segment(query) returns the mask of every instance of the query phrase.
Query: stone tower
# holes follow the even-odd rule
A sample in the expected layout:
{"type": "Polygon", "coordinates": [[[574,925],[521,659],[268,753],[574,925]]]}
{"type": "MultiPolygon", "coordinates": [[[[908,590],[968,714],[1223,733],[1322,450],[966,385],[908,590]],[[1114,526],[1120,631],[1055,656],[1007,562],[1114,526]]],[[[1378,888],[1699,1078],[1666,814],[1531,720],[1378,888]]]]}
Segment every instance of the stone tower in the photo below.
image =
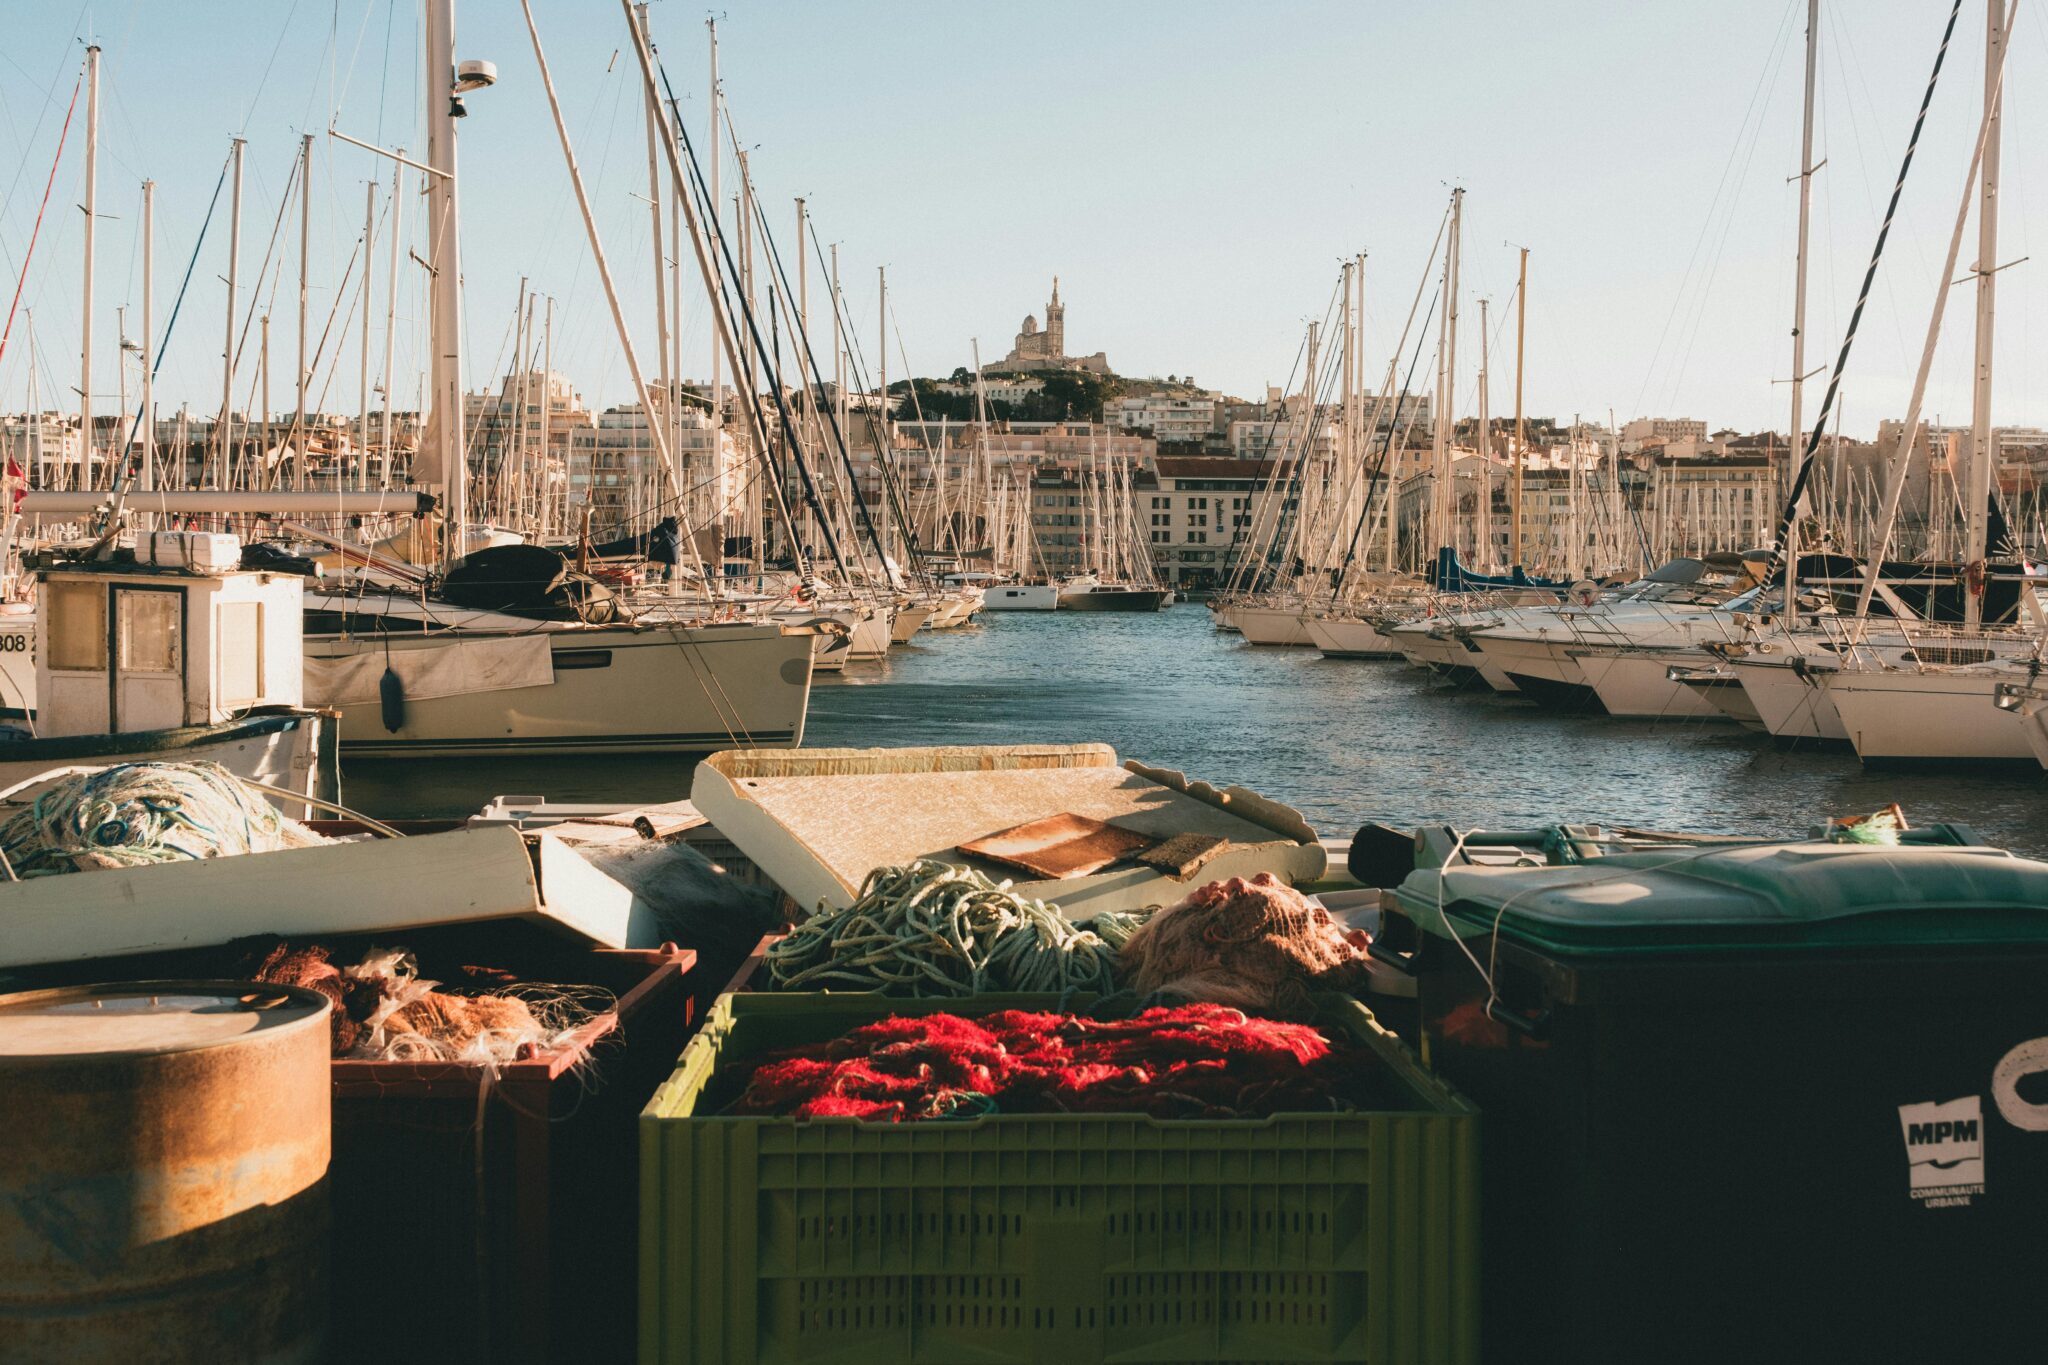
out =
{"type": "Polygon", "coordinates": [[[1051,297],[1048,305],[1045,329],[1050,357],[1057,359],[1065,356],[1064,339],[1064,307],[1060,301],[1057,276],[1053,277],[1051,297]]]}

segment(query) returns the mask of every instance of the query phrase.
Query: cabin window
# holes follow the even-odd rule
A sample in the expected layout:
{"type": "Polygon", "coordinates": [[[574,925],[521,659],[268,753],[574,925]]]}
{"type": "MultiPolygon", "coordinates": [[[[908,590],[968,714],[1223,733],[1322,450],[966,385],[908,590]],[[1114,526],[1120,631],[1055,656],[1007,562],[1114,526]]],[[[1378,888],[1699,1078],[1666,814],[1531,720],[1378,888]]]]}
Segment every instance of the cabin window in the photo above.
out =
{"type": "Polygon", "coordinates": [[[44,586],[50,645],[50,668],[60,671],[91,671],[105,669],[107,661],[106,587],[96,582],[51,582],[44,586]]]}
{"type": "Polygon", "coordinates": [[[117,615],[118,665],[123,672],[182,675],[180,628],[183,594],[174,592],[124,591],[119,594],[117,615]]]}

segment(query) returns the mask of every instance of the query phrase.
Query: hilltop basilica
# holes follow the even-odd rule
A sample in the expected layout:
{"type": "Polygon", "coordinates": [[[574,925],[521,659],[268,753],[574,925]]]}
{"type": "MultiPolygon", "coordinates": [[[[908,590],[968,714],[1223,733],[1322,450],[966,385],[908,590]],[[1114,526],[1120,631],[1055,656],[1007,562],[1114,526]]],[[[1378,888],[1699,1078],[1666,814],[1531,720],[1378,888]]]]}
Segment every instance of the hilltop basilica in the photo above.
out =
{"type": "Polygon", "coordinates": [[[1086,357],[1067,356],[1064,349],[1064,306],[1060,301],[1057,277],[1054,277],[1051,296],[1046,308],[1046,326],[1041,330],[1035,316],[1026,316],[1009,355],[1001,361],[985,366],[989,370],[1012,371],[1084,371],[1105,375],[1112,373],[1104,352],[1098,352],[1086,357]]]}

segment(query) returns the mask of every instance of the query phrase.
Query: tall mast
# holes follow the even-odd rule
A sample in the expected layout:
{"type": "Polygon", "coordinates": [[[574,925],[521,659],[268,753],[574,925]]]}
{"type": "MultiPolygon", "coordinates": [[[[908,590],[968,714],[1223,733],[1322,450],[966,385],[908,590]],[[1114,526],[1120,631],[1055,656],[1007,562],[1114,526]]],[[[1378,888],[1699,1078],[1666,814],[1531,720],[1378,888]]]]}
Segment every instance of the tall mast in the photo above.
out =
{"type": "Polygon", "coordinates": [[[797,316],[801,336],[794,347],[800,375],[805,375],[810,386],[805,396],[803,429],[807,443],[816,441],[816,405],[815,376],[809,375],[806,369],[810,320],[808,302],[807,254],[804,247],[807,221],[805,200],[798,196],[795,201],[796,211],[796,253],[798,300],[797,316]]]}
{"type": "MultiPolygon", "coordinates": [[[[652,289],[655,305],[658,342],[658,388],[662,398],[663,410],[659,420],[671,431],[675,430],[673,409],[676,395],[671,366],[670,324],[666,295],[662,205],[663,199],[658,159],[661,114],[656,101],[644,99],[646,124],[648,196],[654,269],[652,289]]],[[[653,45],[648,18],[648,4],[643,1],[634,7],[641,34],[651,49],[653,45]]],[[[651,411],[647,416],[650,423],[658,419],[651,411]]]]}
{"type": "Polygon", "coordinates": [[[1526,451],[1523,401],[1528,248],[1520,248],[1517,296],[1517,323],[1515,400],[1516,406],[1511,509],[1512,530],[1511,534],[1512,564],[1517,567],[1523,564],[1523,479],[1526,451]]]}
{"type": "MultiPolygon", "coordinates": [[[[682,200],[687,188],[671,179],[670,186],[669,232],[668,285],[670,292],[670,356],[669,371],[675,386],[675,401],[670,406],[670,449],[680,448],[683,406],[681,399],[685,378],[682,342],[684,325],[682,258],[682,200]]],[[[675,121],[673,125],[665,121],[663,127],[664,144],[680,133],[680,115],[672,105],[670,111],[675,121]]],[[[711,468],[716,482],[710,486],[715,489],[722,483],[721,459],[714,443],[711,453],[711,468]]],[[[701,527],[706,521],[693,506],[678,508],[694,527],[701,527]]],[[[552,308],[552,295],[547,305],[552,308]]]]}
{"type": "MultiPolygon", "coordinates": [[[[753,253],[755,224],[751,210],[753,202],[748,153],[736,152],[741,185],[733,201],[739,241],[738,289],[743,315],[758,319],[753,253]]],[[[750,323],[742,338],[742,359],[736,366],[736,379],[742,380],[742,401],[752,412],[761,413],[762,375],[766,358],[761,351],[758,324],[750,323]]],[[[753,551],[752,568],[758,584],[765,567],[769,522],[766,491],[760,479],[752,480],[749,502],[750,533],[753,551]]],[[[763,441],[760,456],[763,465],[773,462],[772,438],[768,433],[765,418],[758,417],[749,429],[763,441]]]]}
{"type": "Polygon", "coordinates": [[[1489,314],[1490,300],[1483,297],[1479,301],[1481,312],[1480,342],[1481,356],[1477,379],[1479,471],[1477,520],[1485,552],[1480,561],[1489,567],[1494,563],[1495,549],[1491,540],[1491,484],[1489,399],[1490,339],[1489,314]]]}
{"type": "Polygon", "coordinates": [[[310,177],[313,134],[303,134],[300,164],[301,230],[298,290],[297,374],[293,461],[295,487],[304,489],[307,472],[306,450],[308,443],[308,286],[312,187],[310,177]]]}
{"type": "Polygon", "coordinates": [[[32,425],[31,467],[35,472],[35,485],[43,487],[51,486],[46,461],[45,424],[40,404],[36,339],[32,308],[25,313],[26,340],[28,351],[28,412],[32,425]]]}
{"type": "Polygon", "coordinates": [[[838,246],[836,242],[830,246],[829,275],[829,287],[833,302],[834,387],[841,432],[849,431],[849,407],[845,390],[845,371],[846,359],[843,323],[843,299],[839,279],[838,246]]]}
{"type": "MultiPolygon", "coordinates": [[[[1998,192],[2002,115],[2002,83],[1999,78],[2006,38],[2003,0],[1988,0],[1985,78],[1985,132],[1979,184],[1979,226],[1974,384],[1973,388],[1971,454],[1964,497],[1966,519],[1963,558],[1966,564],[1977,564],[1987,557],[1988,509],[1997,457],[1991,411],[1998,225],[1998,192]]],[[[1978,628],[1982,619],[1982,594],[1965,593],[1965,627],[1978,628]]]]}
{"type": "MultiPolygon", "coordinates": [[[[717,220],[722,211],[720,184],[721,105],[722,97],[718,66],[718,44],[715,17],[706,20],[709,37],[709,60],[710,64],[708,162],[709,200],[712,222],[708,225],[713,240],[723,237],[717,220]]],[[[711,359],[710,382],[712,444],[714,451],[719,449],[724,420],[722,393],[722,372],[724,349],[715,325],[711,359]]],[[[722,312],[717,295],[722,266],[715,251],[706,258],[707,286],[714,314],[722,312]]]]}
{"type": "Polygon", "coordinates": [[[154,182],[146,179],[142,185],[142,270],[141,413],[142,439],[140,488],[147,490],[156,488],[154,474],[153,335],[153,212],[154,182]]]}
{"type": "Polygon", "coordinates": [[[1434,543],[1420,548],[1425,562],[1432,565],[1441,547],[1449,544],[1453,502],[1449,449],[1454,391],[1458,279],[1461,248],[1462,187],[1452,191],[1451,220],[1443,273],[1444,310],[1440,325],[1438,354],[1437,411],[1434,425],[1432,535],[1434,543]]]}
{"type": "MultiPolygon", "coordinates": [[[[877,452],[877,468],[885,491],[881,510],[887,526],[890,501],[886,494],[889,473],[887,460],[893,451],[893,414],[888,398],[886,266],[878,266],[879,393],[882,411],[880,426],[880,447],[877,452]]],[[[883,567],[884,574],[894,586],[894,576],[886,563],[883,567]]],[[[886,537],[883,542],[886,555],[888,542],[886,537]]]]}
{"type": "MultiPolygon", "coordinates": [[[[552,419],[552,323],[553,300],[551,295],[546,297],[543,319],[543,361],[540,408],[539,462],[544,488],[553,485],[554,473],[551,451],[552,419]]],[[[549,530],[554,500],[550,494],[540,510],[541,529],[544,533],[549,530]]],[[[695,525],[697,520],[684,509],[678,509],[695,525]]],[[[566,467],[562,474],[566,480],[566,467]]]]}
{"type": "MultiPolygon", "coordinates": [[[[799,429],[805,449],[822,449],[822,437],[816,411],[819,377],[807,368],[812,358],[809,342],[809,324],[807,253],[805,247],[807,226],[805,198],[796,197],[797,328],[799,333],[793,348],[799,374],[805,386],[799,429]]],[[[817,523],[821,540],[823,511],[821,498],[821,507],[813,510],[811,519],[817,523]]]]}
{"type": "Polygon", "coordinates": [[[95,44],[87,48],[88,89],[85,163],[82,310],[81,314],[80,445],[79,488],[93,487],[92,456],[94,442],[92,384],[92,343],[94,260],[96,229],[96,169],[98,134],[100,48],[95,44]]]}
{"type": "Polygon", "coordinates": [[[366,210],[363,246],[364,271],[362,287],[362,314],[359,374],[359,398],[360,410],[356,460],[356,486],[363,487],[367,484],[371,418],[370,375],[374,264],[372,257],[377,183],[372,179],[366,183],[366,210]]]}
{"type": "Polygon", "coordinates": [[[238,135],[231,142],[231,200],[225,329],[223,355],[222,399],[217,432],[219,447],[218,488],[228,488],[233,445],[232,392],[235,358],[236,315],[242,212],[243,164],[246,140],[238,135]]]}
{"type": "Polygon", "coordinates": [[[401,175],[405,165],[402,161],[394,163],[392,189],[392,219],[390,235],[386,317],[384,338],[382,452],[380,467],[380,487],[389,488],[394,447],[395,322],[402,234],[401,229],[404,200],[401,190],[401,175]]]}
{"type": "MultiPolygon", "coordinates": [[[[1803,431],[1803,390],[1806,368],[1804,363],[1811,189],[1814,169],[1812,155],[1818,34],[1819,0],[1808,0],[1799,189],[1798,226],[1790,389],[1790,417],[1791,439],[1788,451],[1788,470],[1806,446],[1803,431]]],[[[1796,511],[1786,524],[1784,610],[1788,624],[1797,619],[1798,521],[1796,511]]]]}
{"type": "Polygon", "coordinates": [[[445,486],[448,558],[453,561],[464,554],[468,519],[466,449],[461,370],[459,222],[456,131],[453,96],[455,23],[454,0],[426,0],[426,61],[425,92],[429,166],[428,261],[430,276],[430,387],[419,471],[414,475],[445,486]]]}
{"type": "Polygon", "coordinates": [[[274,471],[271,455],[271,398],[269,377],[270,365],[270,315],[268,311],[262,314],[259,359],[259,386],[262,411],[260,441],[258,456],[262,466],[257,472],[255,487],[268,488],[274,471]]]}

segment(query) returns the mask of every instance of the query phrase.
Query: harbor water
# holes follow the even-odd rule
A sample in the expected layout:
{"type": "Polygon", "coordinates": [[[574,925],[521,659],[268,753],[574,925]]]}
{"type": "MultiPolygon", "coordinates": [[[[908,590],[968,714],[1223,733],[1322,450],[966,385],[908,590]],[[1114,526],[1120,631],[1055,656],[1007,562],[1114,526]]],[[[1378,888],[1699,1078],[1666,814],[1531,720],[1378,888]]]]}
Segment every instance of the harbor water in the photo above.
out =
{"type": "MultiPolygon", "coordinates": [[[[1798,835],[1830,816],[1866,813],[1897,800],[1913,824],[1959,821],[2013,851],[2048,857],[2048,776],[2038,771],[1867,771],[1851,751],[1785,748],[1731,724],[1692,720],[1634,721],[1554,715],[1512,698],[1449,688],[1401,662],[1328,661],[1310,649],[1259,648],[1213,628],[1206,609],[1185,604],[1152,614],[996,613],[965,629],[921,635],[882,662],[820,676],[812,691],[807,746],[1107,742],[1124,755],[1220,784],[1240,784],[1297,807],[1322,834],[1345,836],[1365,821],[1500,828],[1566,822],[1731,834],[1798,835]]],[[[381,817],[466,814],[495,794],[523,793],[563,802],[671,800],[684,794],[693,761],[672,757],[347,766],[345,800],[381,817]]]]}

